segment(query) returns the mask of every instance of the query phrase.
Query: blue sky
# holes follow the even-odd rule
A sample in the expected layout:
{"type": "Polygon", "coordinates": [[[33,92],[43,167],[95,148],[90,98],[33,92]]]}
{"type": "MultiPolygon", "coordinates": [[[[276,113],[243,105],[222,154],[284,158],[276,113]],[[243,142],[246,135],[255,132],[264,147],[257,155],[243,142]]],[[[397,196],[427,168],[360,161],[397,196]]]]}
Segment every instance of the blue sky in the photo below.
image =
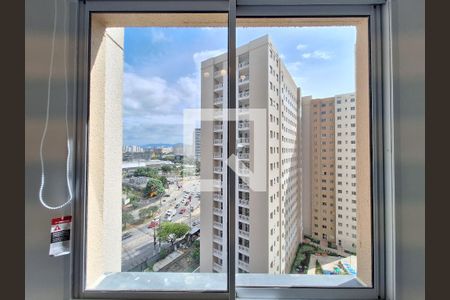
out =
{"type": "MultiPolygon", "coordinates": [[[[183,132],[187,132],[183,125],[183,109],[200,108],[200,62],[208,58],[227,51],[227,30],[223,28],[125,28],[124,110],[124,144],[175,143],[183,142],[183,132]]],[[[273,42],[298,86],[302,88],[302,96],[311,95],[315,97],[327,97],[354,91],[354,48],[356,31],[354,27],[294,27],[290,28],[237,28],[237,45],[239,46],[266,34],[270,36],[273,42]]],[[[186,136],[188,143],[191,136],[186,136]]]]}

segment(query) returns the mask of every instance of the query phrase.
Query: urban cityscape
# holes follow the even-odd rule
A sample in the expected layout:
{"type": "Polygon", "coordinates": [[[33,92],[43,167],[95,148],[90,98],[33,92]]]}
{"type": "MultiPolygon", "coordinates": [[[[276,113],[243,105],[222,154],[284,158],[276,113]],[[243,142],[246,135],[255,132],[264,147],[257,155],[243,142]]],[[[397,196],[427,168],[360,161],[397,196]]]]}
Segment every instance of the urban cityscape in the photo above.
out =
{"type": "MultiPolygon", "coordinates": [[[[237,48],[236,101],[237,112],[236,213],[236,273],[357,275],[357,202],[358,196],[356,170],[356,96],[354,92],[319,98],[303,94],[269,35],[264,35],[237,48]],[[264,192],[252,190],[249,180],[255,165],[261,163],[253,158],[255,151],[264,151],[267,174],[263,183],[267,188],[264,192]],[[267,145],[254,144],[254,136],[256,129],[250,118],[253,109],[264,109],[266,113],[267,145]]],[[[227,98],[227,52],[201,60],[201,108],[214,110],[213,120],[201,120],[201,127],[193,129],[191,143],[132,144],[123,146],[122,181],[122,271],[171,272],[227,272],[227,157],[227,128],[224,114],[227,98]],[[213,192],[203,188],[203,180],[213,180],[213,192]]]]}

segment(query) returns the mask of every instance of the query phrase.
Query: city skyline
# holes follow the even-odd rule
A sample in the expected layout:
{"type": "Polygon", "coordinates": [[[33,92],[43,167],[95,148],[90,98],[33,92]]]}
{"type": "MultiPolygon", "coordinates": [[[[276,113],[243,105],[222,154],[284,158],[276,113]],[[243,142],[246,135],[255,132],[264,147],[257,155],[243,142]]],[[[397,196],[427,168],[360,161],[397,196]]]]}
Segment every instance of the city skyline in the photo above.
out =
{"type": "MultiPolygon", "coordinates": [[[[123,109],[124,125],[124,145],[139,145],[164,143],[169,144],[183,143],[183,109],[200,108],[200,62],[206,59],[226,52],[226,29],[220,28],[125,28],[125,37],[124,105],[123,109]],[[179,49],[179,44],[192,39],[199,43],[186,43],[181,53],[179,49]],[[209,41],[206,46],[204,41],[209,41]],[[148,43],[142,43],[143,39],[148,43]]],[[[281,56],[297,85],[302,87],[302,94],[323,97],[352,92],[354,88],[354,64],[355,27],[334,27],[320,28],[312,27],[310,28],[252,28],[248,30],[244,28],[237,28],[237,46],[268,33],[277,45],[281,56]]],[[[186,137],[189,142],[191,137],[186,137]]]]}

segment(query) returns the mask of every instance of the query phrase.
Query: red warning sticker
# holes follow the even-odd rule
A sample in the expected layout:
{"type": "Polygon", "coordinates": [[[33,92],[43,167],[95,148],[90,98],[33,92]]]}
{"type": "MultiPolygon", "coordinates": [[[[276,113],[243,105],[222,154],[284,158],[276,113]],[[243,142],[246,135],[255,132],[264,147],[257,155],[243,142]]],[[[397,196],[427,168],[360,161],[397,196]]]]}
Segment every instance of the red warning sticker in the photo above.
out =
{"type": "Polygon", "coordinates": [[[71,228],[72,216],[62,216],[64,217],[53,218],[51,221],[51,228],[50,232],[51,234],[49,256],[59,256],[71,253],[70,252],[70,234],[71,228]]]}

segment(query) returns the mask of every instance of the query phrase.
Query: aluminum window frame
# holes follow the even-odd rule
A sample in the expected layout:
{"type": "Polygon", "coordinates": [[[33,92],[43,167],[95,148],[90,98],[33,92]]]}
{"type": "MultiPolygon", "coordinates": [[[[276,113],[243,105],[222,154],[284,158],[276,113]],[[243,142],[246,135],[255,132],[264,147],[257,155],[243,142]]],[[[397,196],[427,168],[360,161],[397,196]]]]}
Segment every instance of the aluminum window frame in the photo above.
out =
{"type": "MultiPolygon", "coordinates": [[[[72,261],[72,279],[71,292],[73,299],[233,299],[236,297],[294,299],[385,299],[385,262],[386,247],[384,222],[386,191],[384,187],[385,181],[393,176],[384,156],[386,151],[385,142],[390,141],[392,122],[384,108],[388,111],[391,99],[387,96],[383,86],[389,73],[389,69],[384,62],[382,49],[389,48],[388,41],[382,31],[382,17],[381,10],[385,0],[255,0],[147,0],[137,1],[103,0],[79,1],[78,20],[77,86],[75,191],[77,201],[74,202],[74,237],[72,261]],[[371,114],[370,129],[371,133],[372,211],[373,220],[372,227],[372,258],[373,288],[296,287],[288,288],[274,287],[236,288],[235,273],[236,252],[234,248],[235,240],[235,172],[228,166],[228,239],[228,288],[226,292],[219,291],[195,292],[109,291],[94,291],[85,289],[86,251],[85,243],[86,233],[87,176],[88,146],[89,67],[90,43],[90,14],[96,12],[149,13],[154,12],[179,13],[219,12],[228,14],[228,108],[235,109],[236,87],[235,77],[236,67],[236,18],[244,17],[369,17],[369,30],[370,106],[371,114]]],[[[236,154],[235,130],[237,123],[229,121],[228,126],[228,155],[236,154]]]]}

